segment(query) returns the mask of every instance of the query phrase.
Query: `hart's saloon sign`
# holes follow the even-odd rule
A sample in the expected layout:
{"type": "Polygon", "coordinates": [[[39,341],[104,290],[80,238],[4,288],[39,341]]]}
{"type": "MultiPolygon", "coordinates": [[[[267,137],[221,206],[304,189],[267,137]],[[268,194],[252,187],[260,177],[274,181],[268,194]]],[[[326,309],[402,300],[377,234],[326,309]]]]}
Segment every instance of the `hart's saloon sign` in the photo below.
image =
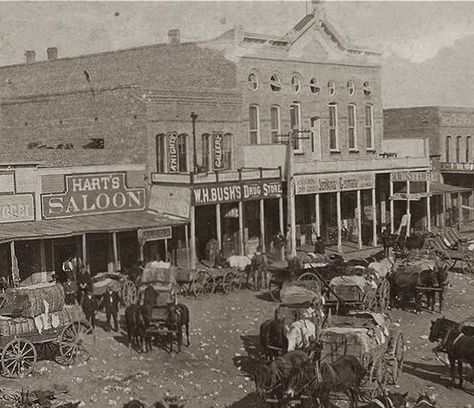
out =
{"type": "Polygon", "coordinates": [[[42,211],[44,219],[62,218],[82,215],[106,213],[140,210],[145,208],[145,188],[128,188],[126,184],[126,177],[125,173],[101,173],[97,174],[77,175],[66,176],[66,189],[65,193],[42,195],[42,211]]]}

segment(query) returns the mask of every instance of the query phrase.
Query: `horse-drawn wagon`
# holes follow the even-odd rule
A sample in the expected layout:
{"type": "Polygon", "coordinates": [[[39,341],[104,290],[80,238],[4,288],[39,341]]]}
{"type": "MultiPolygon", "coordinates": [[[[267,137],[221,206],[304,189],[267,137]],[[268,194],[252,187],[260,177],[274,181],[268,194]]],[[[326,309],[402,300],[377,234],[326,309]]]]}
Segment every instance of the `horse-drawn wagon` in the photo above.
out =
{"type": "Polygon", "coordinates": [[[34,369],[40,354],[54,354],[59,362],[68,365],[85,361],[90,357],[88,349],[94,340],[93,331],[88,322],[82,318],[82,311],[76,306],[68,306],[64,304],[64,293],[61,285],[55,284],[38,284],[28,287],[12,288],[0,295],[0,346],[2,375],[10,377],[21,377],[30,374],[34,369]]]}

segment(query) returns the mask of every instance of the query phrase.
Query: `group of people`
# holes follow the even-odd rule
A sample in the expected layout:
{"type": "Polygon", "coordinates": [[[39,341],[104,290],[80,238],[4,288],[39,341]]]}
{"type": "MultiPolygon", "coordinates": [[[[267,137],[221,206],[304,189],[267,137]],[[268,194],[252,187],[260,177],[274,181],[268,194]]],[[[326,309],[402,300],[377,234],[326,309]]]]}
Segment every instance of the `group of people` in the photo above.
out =
{"type": "Polygon", "coordinates": [[[65,294],[65,303],[68,305],[79,304],[82,308],[85,316],[94,330],[96,325],[96,315],[98,311],[104,309],[106,316],[106,322],[105,331],[111,331],[111,320],[113,320],[113,330],[119,332],[119,324],[118,319],[119,305],[123,303],[121,298],[117,291],[110,285],[107,287],[106,291],[99,300],[94,295],[92,289],[92,280],[90,274],[79,258],[74,258],[70,257],[62,264],[62,273],[63,277],[62,282],[65,294]]]}

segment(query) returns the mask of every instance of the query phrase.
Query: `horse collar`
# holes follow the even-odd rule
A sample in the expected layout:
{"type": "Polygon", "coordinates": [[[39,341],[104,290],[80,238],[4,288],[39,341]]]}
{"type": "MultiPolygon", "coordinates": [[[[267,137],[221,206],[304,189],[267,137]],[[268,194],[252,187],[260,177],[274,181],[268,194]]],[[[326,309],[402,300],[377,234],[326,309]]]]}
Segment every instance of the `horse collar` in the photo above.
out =
{"type": "Polygon", "coordinates": [[[389,396],[385,396],[383,397],[387,403],[387,405],[384,404],[380,399],[376,399],[371,402],[373,402],[378,406],[382,408],[395,408],[395,407],[392,401],[389,396]]]}
{"type": "Polygon", "coordinates": [[[417,402],[415,406],[415,407],[419,406],[420,402],[421,403],[427,404],[430,407],[435,407],[434,402],[433,404],[430,400],[422,398],[422,399],[417,402]]]}

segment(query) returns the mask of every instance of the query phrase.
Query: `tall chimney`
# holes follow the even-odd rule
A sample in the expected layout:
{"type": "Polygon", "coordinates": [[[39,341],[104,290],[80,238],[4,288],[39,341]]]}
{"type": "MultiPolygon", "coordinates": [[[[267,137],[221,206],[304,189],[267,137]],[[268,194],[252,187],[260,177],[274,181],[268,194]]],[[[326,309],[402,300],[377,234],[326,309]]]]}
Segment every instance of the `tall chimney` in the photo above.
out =
{"type": "Polygon", "coordinates": [[[27,64],[36,62],[35,61],[35,51],[33,50],[27,50],[26,52],[25,50],[26,62],[27,64]]]}
{"type": "Polygon", "coordinates": [[[172,29],[168,31],[168,36],[169,44],[173,45],[180,44],[180,30],[178,29],[172,29]]]}
{"type": "Polygon", "coordinates": [[[48,48],[47,49],[47,60],[56,60],[58,57],[58,48],[56,47],[50,47],[48,48]]]}

